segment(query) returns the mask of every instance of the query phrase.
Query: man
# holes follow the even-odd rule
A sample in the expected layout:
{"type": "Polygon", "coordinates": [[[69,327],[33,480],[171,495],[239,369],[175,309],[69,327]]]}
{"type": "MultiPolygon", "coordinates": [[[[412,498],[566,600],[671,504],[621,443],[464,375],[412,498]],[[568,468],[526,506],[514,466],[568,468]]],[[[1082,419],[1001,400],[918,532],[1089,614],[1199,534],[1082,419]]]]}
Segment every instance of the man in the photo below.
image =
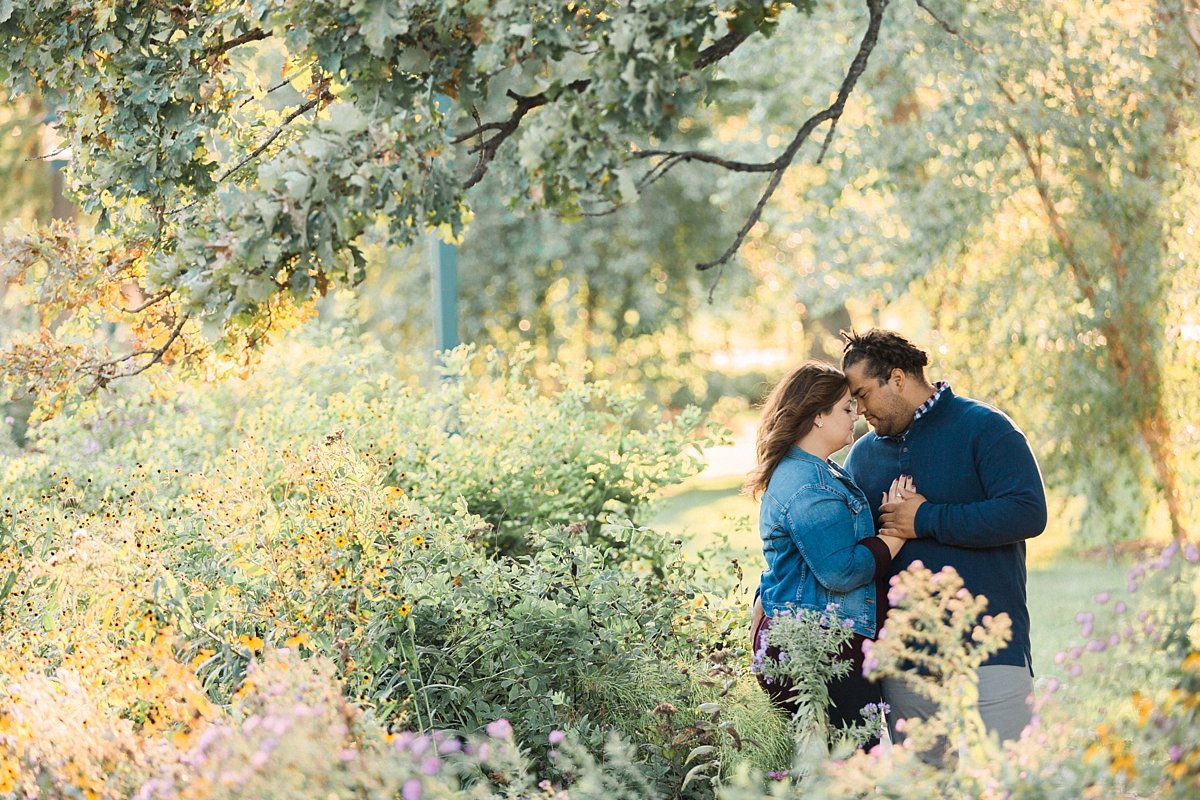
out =
{"type": "MultiPolygon", "coordinates": [[[[893,572],[900,572],[918,559],[934,572],[949,564],[957,570],[971,594],[987,596],[989,614],[1007,613],[1012,621],[1012,640],[979,669],[979,709],[987,729],[1003,740],[1018,738],[1031,716],[1032,671],[1026,587],[1025,540],[1041,534],[1047,521],[1046,499],[1040,471],[1024,435],[1006,415],[988,405],[955,395],[947,383],[930,384],[924,375],[929,356],[897,333],[875,329],[862,334],[841,333],[846,342],[842,364],[859,410],[873,429],[855,443],[844,465],[870,501],[878,530],[909,540],[893,560],[893,572]],[[880,499],[896,477],[910,475],[920,496],[880,505],[880,499]]],[[[892,720],[932,715],[933,703],[912,691],[902,679],[884,679],[883,692],[892,709],[892,720]]]]}

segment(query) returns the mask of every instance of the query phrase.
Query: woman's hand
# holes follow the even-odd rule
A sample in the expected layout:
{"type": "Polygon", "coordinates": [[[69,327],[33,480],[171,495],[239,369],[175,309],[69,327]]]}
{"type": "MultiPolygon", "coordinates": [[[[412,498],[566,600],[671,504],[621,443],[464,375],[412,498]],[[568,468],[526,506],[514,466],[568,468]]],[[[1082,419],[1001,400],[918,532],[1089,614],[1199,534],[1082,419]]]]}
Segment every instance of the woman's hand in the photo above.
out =
{"type": "Polygon", "coordinates": [[[920,505],[926,502],[926,498],[916,491],[912,477],[903,475],[894,480],[888,492],[883,494],[880,509],[880,520],[879,535],[910,539],[916,538],[915,523],[916,512],[920,505]]]}
{"type": "Polygon", "coordinates": [[[913,480],[910,476],[902,475],[893,480],[888,492],[884,493],[882,497],[882,504],[897,502],[901,502],[907,498],[917,494],[913,480]]]}
{"type": "Polygon", "coordinates": [[[765,615],[764,608],[760,597],[755,600],[752,612],[750,628],[750,635],[753,643],[754,634],[759,624],[765,615]]]}
{"type": "Polygon", "coordinates": [[[899,537],[881,534],[877,537],[882,540],[887,547],[892,558],[896,557],[906,540],[899,537]]]}

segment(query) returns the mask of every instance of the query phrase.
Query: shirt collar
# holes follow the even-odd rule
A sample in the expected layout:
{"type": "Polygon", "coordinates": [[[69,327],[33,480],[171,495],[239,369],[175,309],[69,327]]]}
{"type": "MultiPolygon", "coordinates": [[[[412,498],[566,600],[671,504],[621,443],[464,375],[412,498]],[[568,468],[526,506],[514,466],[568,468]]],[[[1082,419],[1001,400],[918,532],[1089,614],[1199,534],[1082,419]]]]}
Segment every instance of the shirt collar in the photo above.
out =
{"type": "Polygon", "coordinates": [[[915,410],[914,414],[913,421],[919,420],[922,416],[929,412],[932,408],[942,396],[945,390],[950,389],[950,384],[946,381],[937,381],[934,385],[935,392],[920,406],[915,410]]]}

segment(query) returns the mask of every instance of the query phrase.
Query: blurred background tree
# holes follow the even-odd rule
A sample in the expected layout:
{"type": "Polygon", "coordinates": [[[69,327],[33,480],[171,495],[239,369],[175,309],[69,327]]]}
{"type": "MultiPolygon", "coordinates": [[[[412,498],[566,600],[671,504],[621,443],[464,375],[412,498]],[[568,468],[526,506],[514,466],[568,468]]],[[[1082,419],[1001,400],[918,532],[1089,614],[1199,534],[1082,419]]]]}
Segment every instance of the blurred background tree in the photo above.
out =
{"type": "MultiPolygon", "coordinates": [[[[926,333],[935,351],[935,369],[1013,414],[1034,440],[1051,486],[1086,500],[1076,525],[1095,543],[1139,536],[1150,514],[1161,515],[1175,538],[1184,538],[1196,524],[1198,507],[1189,487],[1197,484],[1200,335],[1197,326],[1197,155],[1200,137],[1196,92],[1200,69],[1196,6],[1187,2],[953,3],[923,1],[895,8],[862,91],[851,100],[844,123],[857,134],[841,136],[824,168],[795,169],[788,177],[794,204],[773,209],[769,230],[755,243],[758,264],[790,263],[793,291],[814,306],[858,301],[864,323],[881,319],[888,304],[906,295],[917,302],[895,307],[924,312],[895,324],[926,333]]],[[[731,63],[747,72],[741,87],[751,97],[783,78],[795,97],[813,92],[812,68],[777,58],[731,63]]],[[[824,16],[813,23],[828,26],[815,40],[833,42],[845,23],[824,16]]],[[[757,114],[784,128],[796,115],[769,105],[757,114]]]]}
{"type": "MultiPolygon", "coordinates": [[[[1086,542],[1110,545],[1161,528],[1178,538],[1195,531],[1200,511],[1191,488],[1200,484],[1200,269],[1197,239],[1200,148],[1195,94],[1200,62],[1200,28],[1195,0],[1153,2],[1078,0],[1052,6],[992,0],[917,0],[890,5],[868,66],[820,160],[821,135],[790,165],[709,304],[712,275],[693,269],[733,241],[764,188],[764,176],[666,156],[667,176],[629,190],[642,172],[597,157],[596,147],[631,144],[599,121],[617,99],[564,89],[568,68],[611,66],[603,57],[585,64],[563,49],[520,51],[546,71],[511,76],[518,96],[557,78],[553,108],[532,106],[467,206],[444,205],[427,222],[464,214],[460,254],[462,337],[507,348],[529,342],[548,382],[551,365],[638,386],[659,403],[712,405],[725,395],[751,401],[790,364],[809,355],[839,358],[838,328],[882,324],[899,328],[934,351],[934,373],[1011,413],[1031,437],[1065,517],[1086,542]],[[563,136],[576,125],[583,157],[556,150],[543,121],[563,136]]],[[[717,24],[698,3],[676,13],[720,41],[739,42],[703,73],[703,89],[690,85],[652,120],[645,107],[626,111],[647,145],[669,140],[676,153],[719,154],[758,164],[771,162],[839,88],[829,66],[849,64],[860,49],[872,8],[865,4],[732,3],[717,24]]],[[[287,50],[334,45],[286,40],[230,17],[223,35],[247,48],[211,68],[225,80],[203,112],[236,105],[229,141],[210,148],[225,165],[258,147],[262,132],[328,92],[344,91],[287,50]]],[[[342,314],[399,353],[423,355],[430,349],[428,249],[366,222],[357,260],[338,275],[361,290],[322,301],[323,314],[342,314]]],[[[328,145],[362,137],[326,112],[315,124],[302,117],[263,154],[267,162],[237,175],[248,195],[235,197],[201,180],[187,190],[242,212],[291,180],[358,157],[328,145]]],[[[28,162],[38,111],[26,94],[0,106],[4,167],[22,192],[5,194],[5,216],[45,220],[48,188],[44,162],[28,162]]],[[[472,35],[507,42],[513,20],[498,12],[472,35]]],[[[346,96],[356,101],[384,90],[362,60],[351,68],[364,82],[346,96]]],[[[422,72],[450,66],[460,42],[431,44],[436,63],[404,66],[422,72]]],[[[345,207],[304,206],[311,219],[361,212],[373,201],[361,196],[345,207]]],[[[498,89],[479,107],[500,120],[515,102],[498,89]]],[[[269,243],[273,234],[253,228],[252,214],[232,224],[238,235],[269,243]]],[[[421,137],[445,138],[446,126],[411,121],[421,137]]],[[[683,63],[655,47],[656,70],[675,70],[683,63]]],[[[240,270],[229,260],[210,278],[226,282],[240,270]]],[[[364,38],[355,58],[374,58],[383,51],[364,38]]],[[[7,298],[15,321],[30,299],[7,298]]],[[[210,230],[186,246],[225,241],[210,230]]]]}

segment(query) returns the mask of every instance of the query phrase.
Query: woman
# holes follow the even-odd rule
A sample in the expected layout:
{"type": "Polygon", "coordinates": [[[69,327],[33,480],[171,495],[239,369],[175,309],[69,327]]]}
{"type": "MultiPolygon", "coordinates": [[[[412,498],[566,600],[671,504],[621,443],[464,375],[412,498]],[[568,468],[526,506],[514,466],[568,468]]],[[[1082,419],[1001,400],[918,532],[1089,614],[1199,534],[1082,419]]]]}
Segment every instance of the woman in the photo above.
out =
{"type": "MultiPolygon", "coordinates": [[[[846,728],[859,721],[863,706],[881,701],[880,689],[862,676],[862,642],[875,637],[886,613],[886,585],[892,558],[904,543],[901,538],[876,536],[867,498],[844,471],[829,457],[852,442],[857,412],[843,372],[829,365],[811,360],[801,365],[776,385],[764,403],[757,444],[758,464],[745,483],[745,489],[755,497],[761,494],[760,529],[766,566],[758,589],[752,637],[754,652],[758,653],[772,616],[786,608],[822,611],[835,602],[840,619],[853,625],[854,638],[839,656],[853,663],[848,675],[831,682],[829,717],[833,727],[846,728]],[[759,602],[765,615],[759,619],[759,602]]],[[[790,687],[762,683],[774,702],[793,712],[790,687]]],[[[905,487],[896,481],[891,492],[898,495],[905,487]]]]}

